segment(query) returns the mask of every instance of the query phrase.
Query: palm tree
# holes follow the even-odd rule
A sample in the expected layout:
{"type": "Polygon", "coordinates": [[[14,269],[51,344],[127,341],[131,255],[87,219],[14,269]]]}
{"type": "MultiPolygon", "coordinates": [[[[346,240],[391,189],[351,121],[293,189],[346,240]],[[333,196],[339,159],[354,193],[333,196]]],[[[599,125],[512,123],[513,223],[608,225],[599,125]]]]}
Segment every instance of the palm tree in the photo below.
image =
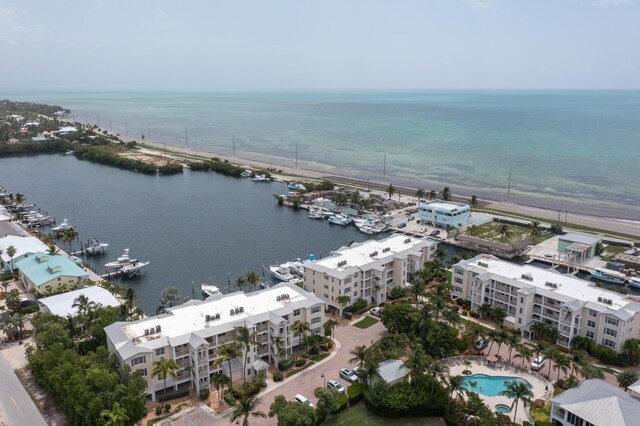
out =
{"type": "Polygon", "coordinates": [[[437,196],[437,192],[435,190],[431,190],[428,195],[430,201],[436,198],[437,196]]]}
{"type": "Polygon", "coordinates": [[[132,287],[128,287],[123,291],[123,296],[125,303],[122,305],[125,310],[125,314],[127,319],[132,319],[135,308],[135,301],[138,297],[135,291],[132,287]]]}
{"type": "Polygon", "coordinates": [[[446,201],[450,201],[452,198],[450,188],[445,186],[443,189],[442,193],[441,191],[442,199],[446,201]]]}
{"type": "Polygon", "coordinates": [[[370,387],[374,378],[378,374],[379,370],[379,363],[372,360],[368,359],[365,363],[363,367],[356,370],[357,375],[370,387]]]}
{"type": "Polygon", "coordinates": [[[472,208],[477,208],[478,206],[478,199],[476,195],[472,195],[471,199],[470,199],[469,203],[472,208]]]}
{"type": "Polygon", "coordinates": [[[233,381],[232,379],[232,375],[231,360],[235,359],[241,355],[240,351],[237,344],[233,343],[229,343],[218,346],[218,355],[222,356],[223,362],[228,362],[229,376],[232,384],[233,381]]]}
{"type": "Polygon", "coordinates": [[[460,324],[461,320],[460,316],[456,310],[452,309],[448,309],[443,312],[443,316],[447,321],[449,326],[455,326],[460,324]]]}
{"type": "Polygon", "coordinates": [[[229,384],[229,389],[231,386],[230,377],[222,373],[214,373],[211,378],[211,383],[216,386],[216,391],[218,391],[218,400],[221,404],[223,400],[224,390],[224,386],[229,384]]]}
{"type": "Polygon", "coordinates": [[[6,254],[9,256],[11,265],[11,272],[13,272],[14,268],[13,258],[17,252],[17,250],[15,246],[11,245],[9,246],[8,246],[6,250],[6,254]]]}
{"type": "Polygon", "coordinates": [[[243,363],[243,384],[246,384],[246,369],[247,357],[253,345],[259,345],[257,338],[257,334],[254,330],[249,328],[245,325],[235,328],[236,334],[236,341],[242,349],[243,363]]]}
{"type": "Polygon", "coordinates": [[[102,410],[100,415],[104,422],[103,424],[106,426],[124,426],[129,424],[129,418],[126,414],[126,410],[120,406],[118,402],[115,402],[111,410],[102,410]]]}
{"type": "Polygon", "coordinates": [[[436,361],[431,363],[426,370],[427,375],[432,378],[430,393],[433,394],[434,390],[435,381],[439,381],[444,382],[446,379],[448,372],[448,366],[443,366],[440,362],[436,361]]]}
{"type": "Polygon", "coordinates": [[[235,287],[237,287],[239,290],[244,291],[244,287],[245,289],[248,285],[246,278],[247,277],[241,276],[236,279],[234,283],[235,287]]]}
{"type": "Polygon", "coordinates": [[[342,310],[350,303],[351,299],[349,296],[345,295],[341,295],[337,297],[336,297],[335,301],[342,307],[342,310]]]}
{"type": "Polygon", "coordinates": [[[619,386],[620,387],[624,388],[625,392],[626,392],[629,386],[634,383],[638,380],[638,375],[635,371],[631,370],[626,370],[618,374],[617,379],[619,386]]]}
{"type": "Polygon", "coordinates": [[[287,355],[287,351],[285,347],[284,346],[284,341],[282,337],[280,336],[273,336],[273,335],[269,338],[271,339],[271,343],[275,346],[275,351],[276,355],[278,358],[282,358],[286,356],[287,355]]]}
{"type": "Polygon", "coordinates": [[[516,347],[516,352],[517,352],[514,356],[514,358],[520,358],[522,359],[522,363],[521,367],[524,368],[524,365],[525,361],[529,362],[532,358],[534,353],[533,349],[528,345],[525,343],[519,343],[516,347]]]}
{"type": "Polygon", "coordinates": [[[363,367],[368,358],[367,348],[363,345],[357,346],[349,353],[354,356],[349,361],[350,364],[355,364],[357,363],[359,368],[363,367]]]}
{"type": "Polygon", "coordinates": [[[587,353],[582,350],[574,350],[571,354],[571,368],[570,377],[574,377],[575,372],[581,373],[583,369],[587,364],[587,353]]]}
{"type": "Polygon", "coordinates": [[[252,287],[256,287],[259,283],[260,284],[261,280],[260,276],[255,272],[253,271],[249,271],[246,276],[245,279],[249,287],[250,292],[252,287]]]}
{"type": "Polygon", "coordinates": [[[416,274],[411,285],[408,290],[408,293],[412,295],[414,299],[414,303],[417,304],[420,297],[424,296],[427,284],[427,282],[419,275],[421,274],[416,274]]]}
{"type": "Polygon", "coordinates": [[[495,334],[493,338],[494,340],[498,345],[498,349],[496,353],[497,354],[499,354],[502,344],[506,342],[509,337],[509,335],[507,331],[502,329],[498,329],[495,334]]]}
{"type": "Polygon", "coordinates": [[[410,374],[411,381],[414,386],[418,379],[424,375],[431,360],[425,353],[421,344],[417,343],[409,355],[408,359],[405,363],[405,367],[409,368],[410,374]]]}
{"type": "Polygon", "coordinates": [[[510,236],[511,231],[510,227],[505,223],[501,223],[498,227],[498,234],[502,237],[507,237],[509,234],[510,236]]]}
{"type": "Polygon", "coordinates": [[[77,308],[77,312],[81,315],[86,313],[90,310],[93,303],[93,302],[88,299],[84,294],[80,294],[74,301],[72,305],[72,308],[77,308]]]}
{"type": "MultiPolygon", "coordinates": [[[[562,354],[559,349],[555,346],[549,346],[544,352],[544,356],[551,361],[555,362],[559,357],[562,354]]],[[[552,362],[549,362],[549,365],[548,372],[547,376],[550,377],[551,367],[552,362]]]]}
{"type": "Polygon", "coordinates": [[[59,250],[58,249],[55,245],[52,244],[48,249],[46,252],[46,254],[50,255],[54,255],[58,254],[59,250]]]}
{"type": "Polygon", "coordinates": [[[69,250],[68,254],[71,255],[72,246],[72,242],[78,238],[78,232],[73,228],[69,228],[65,230],[64,230],[63,234],[61,238],[62,241],[69,244],[69,250]]]}
{"type": "Polygon", "coordinates": [[[422,188],[418,188],[415,194],[416,197],[419,205],[421,200],[422,199],[424,198],[426,194],[424,190],[422,188]]]}
{"type": "Polygon", "coordinates": [[[506,342],[509,348],[508,355],[508,359],[510,363],[511,361],[512,350],[517,347],[520,343],[521,342],[521,338],[519,334],[509,334],[506,340],[506,342]]]}
{"type": "Polygon", "coordinates": [[[474,224],[466,229],[465,233],[470,236],[476,237],[480,235],[480,228],[474,224]]]}
{"type": "Polygon", "coordinates": [[[390,200],[392,196],[396,193],[396,191],[395,187],[391,184],[390,183],[386,190],[386,192],[388,195],[389,200],[390,200]]]}
{"type": "Polygon", "coordinates": [[[166,391],[166,386],[167,376],[170,375],[175,379],[177,378],[177,373],[179,369],[179,366],[174,359],[162,357],[161,359],[153,363],[153,367],[152,374],[164,378],[164,384],[162,402],[163,402],[165,397],[166,391]]]}
{"type": "Polygon", "coordinates": [[[325,335],[327,334],[326,331],[330,331],[331,338],[333,341],[334,331],[335,327],[339,326],[340,322],[334,319],[330,319],[326,321],[324,325],[325,329],[325,335]]]}
{"type": "Polygon", "coordinates": [[[460,375],[455,375],[457,376],[450,377],[448,381],[448,385],[450,393],[450,397],[449,404],[453,398],[453,394],[456,393],[459,398],[462,398],[465,390],[466,390],[464,377],[460,375]]]}
{"type": "Polygon", "coordinates": [[[530,223],[528,233],[532,240],[536,241],[537,237],[538,239],[542,233],[542,230],[538,221],[534,221],[530,223]]]}
{"type": "Polygon", "coordinates": [[[465,332],[470,338],[472,344],[478,341],[480,337],[486,338],[487,333],[487,329],[481,325],[475,322],[470,322],[465,325],[465,332]]]}
{"type": "Polygon", "coordinates": [[[306,334],[306,333],[311,331],[310,325],[309,323],[304,321],[297,320],[296,319],[291,326],[291,331],[295,333],[293,334],[299,336],[299,345],[302,344],[302,340],[303,340],[306,334]]]}
{"type": "Polygon", "coordinates": [[[257,417],[266,418],[266,414],[260,411],[256,410],[257,407],[260,403],[260,398],[253,396],[248,396],[243,394],[240,399],[234,407],[230,420],[231,423],[243,418],[242,426],[246,426],[250,425],[248,419],[250,415],[257,417]]]}
{"type": "Polygon", "coordinates": [[[560,370],[566,375],[568,369],[571,364],[571,358],[564,354],[559,352],[557,356],[554,360],[554,367],[553,365],[554,370],[557,370],[557,380],[559,380],[560,370]]]}
{"type": "Polygon", "coordinates": [[[533,394],[531,389],[529,385],[521,382],[511,381],[505,381],[505,389],[499,392],[499,396],[505,396],[510,399],[514,400],[511,407],[514,411],[513,423],[516,423],[517,410],[519,401],[522,400],[525,407],[530,405],[533,394]]]}

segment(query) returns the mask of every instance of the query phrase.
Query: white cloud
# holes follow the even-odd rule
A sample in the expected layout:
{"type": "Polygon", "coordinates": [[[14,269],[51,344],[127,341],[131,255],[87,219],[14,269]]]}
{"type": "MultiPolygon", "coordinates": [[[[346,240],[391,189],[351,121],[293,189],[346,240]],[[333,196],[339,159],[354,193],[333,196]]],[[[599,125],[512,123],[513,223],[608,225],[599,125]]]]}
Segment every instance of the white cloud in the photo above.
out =
{"type": "Polygon", "coordinates": [[[495,2],[495,0],[465,0],[469,7],[470,7],[477,10],[493,10],[497,8],[495,2]]]}
{"type": "Polygon", "coordinates": [[[0,8],[0,43],[11,46],[22,45],[28,42],[40,42],[47,39],[50,35],[50,30],[45,26],[35,23],[28,23],[22,18],[22,14],[14,10],[4,8],[0,8]]]}
{"type": "Polygon", "coordinates": [[[15,11],[10,9],[2,8],[0,8],[0,16],[15,16],[17,15],[15,11]]]}

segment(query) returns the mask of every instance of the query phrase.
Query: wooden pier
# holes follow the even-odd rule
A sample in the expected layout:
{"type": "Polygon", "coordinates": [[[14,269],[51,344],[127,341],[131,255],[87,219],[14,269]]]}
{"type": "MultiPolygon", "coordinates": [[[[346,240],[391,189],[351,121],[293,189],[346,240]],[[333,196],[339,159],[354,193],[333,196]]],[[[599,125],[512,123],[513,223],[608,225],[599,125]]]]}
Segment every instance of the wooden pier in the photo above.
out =
{"type": "Polygon", "coordinates": [[[106,279],[117,277],[130,278],[136,275],[140,275],[140,269],[130,272],[126,272],[122,269],[118,269],[110,272],[106,272],[100,275],[101,278],[106,279]]]}

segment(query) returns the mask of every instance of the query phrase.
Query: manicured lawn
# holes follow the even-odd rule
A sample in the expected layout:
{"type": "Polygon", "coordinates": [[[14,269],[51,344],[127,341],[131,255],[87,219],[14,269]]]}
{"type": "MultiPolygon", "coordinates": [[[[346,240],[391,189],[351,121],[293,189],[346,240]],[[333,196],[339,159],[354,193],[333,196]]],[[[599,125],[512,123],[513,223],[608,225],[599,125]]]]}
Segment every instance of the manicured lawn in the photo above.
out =
{"type": "MultiPolygon", "coordinates": [[[[489,223],[478,226],[478,233],[477,237],[487,240],[492,241],[509,244],[513,243],[527,237],[529,232],[529,228],[523,226],[513,225],[507,225],[509,230],[509,234],[504,236],[500,234],[499,229],[501,225],[499,222],[491,222],[489,223]]],[[[535,239],[534,243],[537,244],[553,236],[553,234],[549,233],[541,236],[535,239]]]]}
{"type": "Polygon", "coordinates": [[[365,316],[363,319],[358,322],[354,324],[354,326],[361,329],[365,329],[377,323],[379,321],[378,320],[370,316],[365,316]]]}
{"type": "Polygon", "coordinates": [[[377,416],[369,411],[364,403],[362,402],[354,406],[336,414],[324,424],[328,426],[359,426],[363,425],[372,426],[403,425],[412,426],[416,425],[429,426],[440,426],[445,424],[443,420],[439,418],[400,418],[390,419],[377,416]]]}
{"type": "Polygon", "coordinates": [[[628,247],[617,246],[611,245],[607,245],[604,252],[601,256],[603,260],[607,261],[611,261],[616,254],[621,253],[629,249],[628,248],[628,247]]]}
{"type": "Polygon", "coordinates": [[[326,354],[321,354],[313,357],[312,360],[316,362],[318,362],[324,359],[330,355],[330,353],[324,353],[326,354]]]}

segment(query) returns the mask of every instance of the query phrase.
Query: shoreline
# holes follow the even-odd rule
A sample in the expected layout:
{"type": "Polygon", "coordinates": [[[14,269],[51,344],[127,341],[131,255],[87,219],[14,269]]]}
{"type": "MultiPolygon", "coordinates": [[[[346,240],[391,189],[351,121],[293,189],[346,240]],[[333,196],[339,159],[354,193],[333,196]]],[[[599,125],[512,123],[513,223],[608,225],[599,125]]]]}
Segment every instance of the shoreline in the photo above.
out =
{"type": "MultiPolygon", "coordinates": [[[[294,160],[258,153],[240,151],[237,156],[191,147],[183,147],[164,142],[155,141],[127,135],[98,126],[99,130],[118,137],[125,142],[133,142],[150,147],[141,146],[140,149],[146,149],[151,153],[165,155],[177,160],[190,160],[195,161],[209,159],[215,156],[241,166],[264,168],[275,168],[282,171],[275,174],[285,178],[289,176],[319,180],[328,179],[340,184],[359,187],[364,189],[369,188],[383,192],[389,183],[374,179],[364,179],[341,173],[330,165],[319,164],[328,170],[316,170],[305,167],[308,163],[302,160],[297,168],[294,160]]],[[[527,216],[551,223],[557,223],[560,216],[560,223],[571,224],[634,236],[636,240],[640,240],[640,220],[608,216],[604,214],[585,213],[534,205],[489,199],[478,197],[479,202],[487,209],[494,210],[517,216],[527,216]]],[[[394,184],[395,187],[403,193],[403,197],[415,200],[414,194],[417,188],[406,184],[394,184]]],[[[453,194],[453,201],[468,202],[468,197],[453,194]]],[[[70,119],[60,119],[65,122],[76,123],[70,119]]],[[[452,188],[458,189],[460,185],[452,186],[452,188]]]]}

